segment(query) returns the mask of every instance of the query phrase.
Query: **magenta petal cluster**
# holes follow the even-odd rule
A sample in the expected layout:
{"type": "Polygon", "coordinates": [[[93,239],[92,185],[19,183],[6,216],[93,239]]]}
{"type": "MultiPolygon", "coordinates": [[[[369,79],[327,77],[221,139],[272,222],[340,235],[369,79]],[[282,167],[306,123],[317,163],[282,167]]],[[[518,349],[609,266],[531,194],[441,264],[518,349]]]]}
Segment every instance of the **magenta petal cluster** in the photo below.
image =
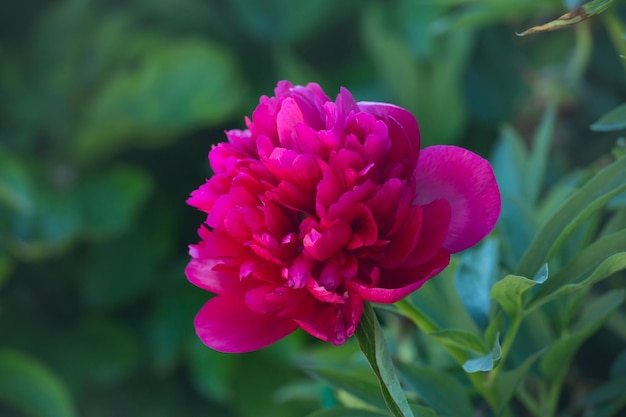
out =
{"type": "Polygon", "coordinates": [[[299,328],[322,340],[341,345],[356,331],[365,300],[380,303],[394,303],[411,293],[448,266],[450,255],[474,245],[491,231],[500,213],[500,194],[489,162],[468,150],[451,146],[434,146],[420,150],[419,128],[414,117],[402,108],[384,103],[358,102],[343,88],[333,102],[316,83],[296,87],[283,80],[276,88],[274,97],[262,97],[250,120],[246,119],[247,129],[226,131],[228,141],[215,146],[208,155],[214,175],[193,193],[187,203],[208,214],[205,223],[199,228],[200,243],[190,246],[191,260],[186,270],[187,278],[198,287],[217,294],[202,307],[195,320],[196,332],[206,345],[221,352],[244,352],[259,349],[273,343],[299,328]]]}

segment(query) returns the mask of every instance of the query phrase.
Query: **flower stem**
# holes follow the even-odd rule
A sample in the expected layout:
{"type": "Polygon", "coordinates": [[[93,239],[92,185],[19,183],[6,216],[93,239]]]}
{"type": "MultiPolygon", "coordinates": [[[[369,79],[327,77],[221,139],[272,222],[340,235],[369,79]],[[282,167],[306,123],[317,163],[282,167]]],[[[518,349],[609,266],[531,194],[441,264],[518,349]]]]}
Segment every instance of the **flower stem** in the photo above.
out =
{"type": "MultiPolygon", "coordinates": [[[[403,299],[395,304],[399,312],[413,322],[417,327],[421,329],[427,334],[441,330],[432,320],[407,300],[403,299]]],[[[497,410],[497,400],[494,396],[492,390],[485,386],[485,380],[480,373],[466,373],[474,388],[487,402],[493,410],[497,410]]],[[[460,349],[454,347],[442,345],[447,351],[457,362],[461,366],[466,362],[468,358],[467,354],[460,349]]]]}
{"type": "Polygon", "coordinates": [[[415,307],[415,306],[405,299],[403,299],[394,304],[397,308],[404,316],[408,318],[419,328],[420,328],[427,333],[435,332],[440,330],[438,326],[428,317],[415,307]]]}
{"type": "Polygon", "coordinates": [[[496,379],[500,371],[504,366],[509,353],[512,347],[523,318],[523,313],[518,313],[513,319],[507,333],[503,343],[502,344],[502,350],[501,357],[500,361],[498,365],[491,373],[489,377],[489,384],[493,383],[496,379]]]}

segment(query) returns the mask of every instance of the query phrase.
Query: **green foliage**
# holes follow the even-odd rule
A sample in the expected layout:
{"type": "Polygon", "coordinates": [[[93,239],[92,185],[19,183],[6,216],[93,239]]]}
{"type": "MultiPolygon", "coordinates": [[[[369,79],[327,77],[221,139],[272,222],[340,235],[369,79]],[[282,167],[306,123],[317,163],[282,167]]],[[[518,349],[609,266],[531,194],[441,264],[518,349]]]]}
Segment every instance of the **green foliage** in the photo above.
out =
{"type": "Polygon", "coordinates": [[[29,416],[36,417],[71,417],[76,415],[69,392],[61,380],[43,364],[33,358],[14,350],[2,349],[0,353],[0,400],[29,416]]]}
{"type": "Polygon", "coordinates": [[[363,310],[363,314],[355,335],[360,348],[367,359],[374,373],[380,382],[380,387],[384,400],[392,414],[397,417],[413,417],[405,395],[398,380],[388,351],[386,345],[382,330],[376,318],[373,310],[370,304],[366,303],[363,310]]]}

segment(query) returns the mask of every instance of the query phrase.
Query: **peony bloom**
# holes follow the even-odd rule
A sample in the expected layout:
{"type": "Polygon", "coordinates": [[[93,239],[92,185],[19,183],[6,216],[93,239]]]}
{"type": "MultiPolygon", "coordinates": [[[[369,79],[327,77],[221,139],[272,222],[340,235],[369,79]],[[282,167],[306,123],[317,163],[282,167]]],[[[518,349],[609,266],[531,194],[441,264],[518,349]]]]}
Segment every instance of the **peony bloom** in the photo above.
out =
{"type": "Polygon", "coordinates": [[[317,84],[296,87],[282,80],[275,90],[275,97],[262,97],[250,120],[246,119],[247,129],[226,131],[228,142],[217,145],[208,153],[214,176],[193,193],[187,203],[208,214],[205,224],[199,228],[200,243],[190,246],[191,260],[186,269],[187,278],[198,287],[217,294],[205,304],[195,319],[196,332],[207,346],[222,352],[244,352],[262,348],[301,328],[317,338],[340,345],[355,332],[361,316],[364,300],[380,303],[393,303],[410,294],[448,265],[450,254],[471,247],[491,231],[500,213],[500,194],[489,162],[469,151],[454,146],[433,146],[421,150],[417,121],[407,110],[386,103],[356,102],[345,88],[332,102],[317,84]]]}

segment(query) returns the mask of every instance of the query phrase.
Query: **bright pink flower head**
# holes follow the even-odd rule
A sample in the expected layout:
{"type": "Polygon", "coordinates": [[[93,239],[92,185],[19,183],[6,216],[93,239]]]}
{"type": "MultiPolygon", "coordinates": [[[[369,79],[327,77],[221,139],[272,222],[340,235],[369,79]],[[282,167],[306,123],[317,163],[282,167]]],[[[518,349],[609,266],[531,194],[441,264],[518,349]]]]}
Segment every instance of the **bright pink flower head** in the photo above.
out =
{"type": "Polygon", "coordinates": [[[222,352],[243,352],[262,348],[301,328],[318,338],[337,344],[345,342],[354,332],[360,320],[364,300],[391,304],[410,294],[448,265],[450,254],[471,247],[491,231],[500,213],[500,195],[489,162],[466,150],[450,146],[432,146],[421,151],[417,122],[409,112],[391,104],[363,102],[357,103],[345,88],[332,102],[317,84],[295,87],[283,80],[275,89],[275,97],[262,97],[250,120],[246,119],[247,129],[226,131],[228,142],[215,146],[208,155],[214,176],[193,193],[187,203],[209,214],[199,230],[201,241],[189,248],[192,259],[185,272],[192,283],[217,295],[206,303],[195,319],[196,332],[207,346],[222,352]]]}

